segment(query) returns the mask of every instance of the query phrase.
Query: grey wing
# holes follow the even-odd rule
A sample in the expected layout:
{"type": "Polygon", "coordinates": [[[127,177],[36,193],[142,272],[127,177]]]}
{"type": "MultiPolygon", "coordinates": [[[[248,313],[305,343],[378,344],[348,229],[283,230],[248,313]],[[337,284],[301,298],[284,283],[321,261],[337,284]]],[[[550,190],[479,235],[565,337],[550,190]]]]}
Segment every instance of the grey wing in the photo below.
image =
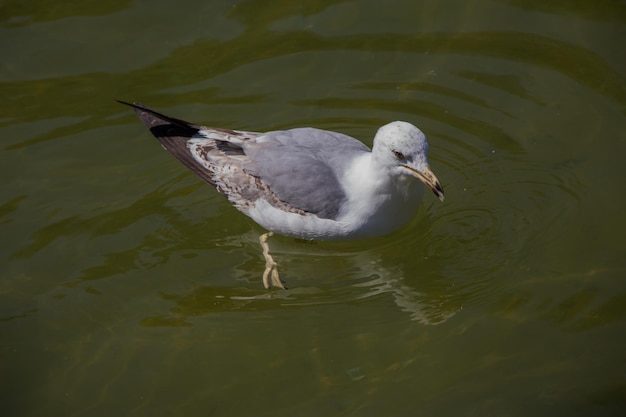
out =
{"type": "Polygon", "coordinates": [[[256,153],[254,159],[244,165],[247,172],[259,178],[268,185],[277,198],[293,207],[316,215],[321,218],[335,219],[339,213],[346,196],[335,171],[325,162],[303,148],[299,148],[278,146],[256,153]]]}
{"type": "Polygon", "coordinates": [[[253,200],[265,194],[271,204],[278,204],[312,213],[322,218],[336,219],[346,195],[338,179],[345,166],[345,153],[369,151],[367,147],[355,139],[338,133],[309,128],[272,132],[265,134],[206,128],[161,114],[139,103],[122,103],[135,108],[136,112],[143,122],[160,141],[162,146],[200,177],[215,187],[243,211],[240,203],[253,200]],[[250,175],[257,177],[261,182],[257,182],[250,175]],[[216,175],[216,171],[222,172],[223,176],[216,175]],[[197,137],[199,141],[191,142],[197,137]]]}
{"type": "Polygon", "coordinates": [[[269,186],[278,199],[296,208],[316,215],[321,218],[336,219],[347,196],[338,178],[347,167],[353,156],[370,151],[367,146],[355,139],[339,133],[311,128],[298,128],[285,131],[269,132],[244,145],[244,151],[250,159],[245,166],[247,172],[259,178],[269,186]]]}
{"type": "Polygon", "coordinates": [[[291,146],[300,146],[320,150],[333,150],[337,148],[344,150],[348,149],[356,151],[360,151],[369,152],[370,150],[366,145],[356,139],[344,134],[336,132],[313,128],[307,127],[303,128],[297,128],[281,131],[277,131],[267,132],[257,139],[259,143],[276,143],[291,146]]]}

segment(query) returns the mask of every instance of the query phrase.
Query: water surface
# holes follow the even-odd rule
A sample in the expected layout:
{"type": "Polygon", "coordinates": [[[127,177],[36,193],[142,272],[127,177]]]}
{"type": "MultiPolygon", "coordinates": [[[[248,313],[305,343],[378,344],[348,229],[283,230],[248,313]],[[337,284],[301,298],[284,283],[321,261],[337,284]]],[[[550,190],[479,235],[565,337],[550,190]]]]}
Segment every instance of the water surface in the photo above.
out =
{"type": "Polygon", "coordinates": [[[621,2],[481,0],[425,2],[391,1],[242,2],[189,0],[175,4],[166,1],[52,2],[4,2],[0,7],[0,237],[0,359],[6,415],[36,416],[357,415],[413,416],[418,415],[622,415],[626,405],[626,264],[625,223],[626,87],[626,6],[621,2]],[[161,149],[132,113],[112,100],[138,100],[182,119],[234,129],[267,130],[307,125],[344,132],[370,144],[377,127],[391,120],[406,120],[419,126],[429,136],[431,164],[447,191],[444,204],[428,193],[414,220],[396,233],[376,239],[339,243],[306,243],[276,236],[271,249],[290,288],[287,292],[262,289],[261,229],[161,149]]]}

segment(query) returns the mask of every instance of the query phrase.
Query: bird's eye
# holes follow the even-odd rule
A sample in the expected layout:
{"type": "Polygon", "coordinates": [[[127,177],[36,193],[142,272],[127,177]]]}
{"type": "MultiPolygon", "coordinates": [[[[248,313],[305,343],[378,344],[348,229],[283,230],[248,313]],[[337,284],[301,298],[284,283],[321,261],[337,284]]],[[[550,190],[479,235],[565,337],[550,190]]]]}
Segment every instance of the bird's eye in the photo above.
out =
{"type": "Polygon", "coordinates": [[[405,158],[404,154],[402,152],[395,150],[392,151],[395,157],[399,160],[404,160],[405,158]]]}

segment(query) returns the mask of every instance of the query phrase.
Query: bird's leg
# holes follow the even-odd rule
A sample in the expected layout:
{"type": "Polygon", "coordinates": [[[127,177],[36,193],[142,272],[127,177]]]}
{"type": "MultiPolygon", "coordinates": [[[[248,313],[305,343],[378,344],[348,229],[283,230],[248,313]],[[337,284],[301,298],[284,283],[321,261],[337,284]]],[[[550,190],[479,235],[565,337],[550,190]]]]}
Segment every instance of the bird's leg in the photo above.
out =
{"type": "Polygon", "coordinates": [[[269,237],[273,235],[273,232],[269,232],[260,236],[259,240],[263,250],[263,255],[266,261],[265,270],[263,274],[263,283],[266,289],[272,288],[272,285],[283,289],[287,289],[286,288],[283,283],[280,279],[278,271],[277,264],[273,259],[269,252],[269,246],[268,241],[269,237]]]}

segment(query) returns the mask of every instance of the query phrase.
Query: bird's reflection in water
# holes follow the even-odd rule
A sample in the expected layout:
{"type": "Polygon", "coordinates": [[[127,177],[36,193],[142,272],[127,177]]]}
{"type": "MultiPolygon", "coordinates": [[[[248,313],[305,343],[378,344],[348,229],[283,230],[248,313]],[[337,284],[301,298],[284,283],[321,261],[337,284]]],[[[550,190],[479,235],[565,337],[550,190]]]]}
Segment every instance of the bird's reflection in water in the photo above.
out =
{"type": "Polygon", "coordinates": [[[401,311],[409,314],[411,320],[427,325],[440,324],[452,317],[462,308],[462,302],[444,277],[438,276],[437,271],[408,271],[407,266],[395,259],[391,261],[385,260],[386,255],[376,249],[358,250],[341,244],[309,243],[286,238],[277,239],[273,249],[276,260],[288,272],[284,275],[290,285],[288,290],[277,289],[269,290],[259,289],[263,262],[255,251],[257,235],[253,231],[220,242],[220,246],[226,249],[244,248],[246,259],[233,270],[234,278],[232,286],[211,286],[209,270],[206,282],[191,289],[189,293],[175,294],[160,294],[165,299],[176,303],[167,315],[145,319],[143,325],[190,325],[189,318],[230,311],[268,311],[280,309],[308,308],[317,305],[362,303],[382,297],[390,298],[401,311]]]}

